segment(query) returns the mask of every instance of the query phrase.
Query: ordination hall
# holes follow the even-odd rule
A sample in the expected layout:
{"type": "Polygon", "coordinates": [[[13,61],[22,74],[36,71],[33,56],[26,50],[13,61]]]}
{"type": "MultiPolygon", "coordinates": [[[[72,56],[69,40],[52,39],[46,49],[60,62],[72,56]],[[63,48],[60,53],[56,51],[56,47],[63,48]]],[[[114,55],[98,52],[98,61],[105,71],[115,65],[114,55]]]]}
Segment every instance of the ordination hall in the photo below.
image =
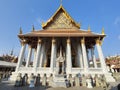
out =
{"type": "Polygon", "coordinates": [[[28,32],[30,33],[23,34],[22,29],[20,29],[20,32],[18,36],[21,44],[21,48],[15,72],[12,72],[12,75],[10,79],[11,80],[15,81],[18,74],[21,72],[22,76],[27,73],[28,77],[33,73],[36,77],[39,73],[40,77],[42,77],[46,76],[46,82],[50,82],[49,78],[52,77],[52,81],[51,86],[63,86],[66,80],[70,77],[74,80],[75,76],[83,77],[81,76],[86,76],[86,77],[90,75],[93,77],[96,75],[104,75],[106,79],[107,82],[111,82],[115,81],[114,79],[108,71],[106,66],[102,49],[102,45],[104,37],[106,36],[104,32],[104,28],[100,34],[92,32],[89,26],[87,30],[81,29],[81,25],[79,23],[75,22],[73,18],[69,15],[62,5],[60,5],[56,12],[53,15],[47,22],[42,23],[42,29],[36,30],[33,25],[32,31],[28,32]],[[97,59],[95,58],[100,58],[99,59],[99,66],[97,63],[97,59]],[[96,55],[97,52],[98,56],[98,57],[96,55]],[[24,55],[25,56],[27,57],[25,59],[24,55]],[[23,65],[23,61],[25,62],[23,65]]]}

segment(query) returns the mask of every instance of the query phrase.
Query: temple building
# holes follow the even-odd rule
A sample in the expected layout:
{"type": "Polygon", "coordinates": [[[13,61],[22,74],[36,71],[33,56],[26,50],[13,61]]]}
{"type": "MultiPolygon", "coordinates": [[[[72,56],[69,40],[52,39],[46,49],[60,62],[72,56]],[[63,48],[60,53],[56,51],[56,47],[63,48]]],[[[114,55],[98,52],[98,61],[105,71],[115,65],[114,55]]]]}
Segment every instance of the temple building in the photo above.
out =
{"type": "Polygon", "coordinates": [[[90,27],[86,30],[81,29],[81,28],[80,24],[75,22],[72,18],[67,12],[61,4],[60,6],[55,13],[46,23],[42,23],[42,30],[37,30],[33,27],[32,31],[23,35],[22,30],[20,30],[20,32],[18,36],[20,40],[21,44],[21,49],[18,60],[16,71],[12,73],[11,80],[15,80],[18,73],[22,73],[22,75],[26,73],[29,75],[34,72],[34,75],[40,74],[41,78],[45,73],[48,78],[52,73],[53,77],[53,81],[56,82],[61,82],[59,76],[63,77],[66,76],[66,78],[70,75],[72,75],[73,79],[77,74],[83,75],[83,74],[87,76],[89,74],[93,75],[98,74],[98,75],[103,74],[105,75],[107,82],[113,82],[114,80],[110,73],[107,70],[101,45],[102,45],[104,37],[105,37],[104,30],[103,30],[101,34],[95,33],[91,31],[90,27]],[[99,67],[97,66],[95,53],[98,53],[99,58],[100,62],[101,63],[99,67]],[[26,64],[22,66],[23,58],[24,60],[24,55],[27,50],[28,50],[27,58],[26,60],[26,64]],[[91,58],[92,66],[90,66],[89,57],[91,54],[91,58]],[[33,60],[33,66],[29,65],[31,60],[32,58],[33,60]],[[97,50],[97,52],[95,52],[95,47],[97,50]],[[25,48],[27,47],[28,49],[25,48]]]}
{"type": "Polygon", "coordinates": [[[110,56],[106,58],[106,63],[108,70],[109,71],[113,73],[119,73],[120,71],[120,55],[116,55],[114,56],[110,56]]]}

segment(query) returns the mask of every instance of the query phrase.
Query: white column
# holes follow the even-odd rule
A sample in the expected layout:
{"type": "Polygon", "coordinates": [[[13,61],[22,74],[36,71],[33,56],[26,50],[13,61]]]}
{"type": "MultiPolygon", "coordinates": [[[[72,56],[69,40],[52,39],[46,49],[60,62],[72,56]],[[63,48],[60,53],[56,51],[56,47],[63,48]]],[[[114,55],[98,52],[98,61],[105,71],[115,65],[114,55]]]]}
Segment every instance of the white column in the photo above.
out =
{"type": "Polygon", "coordinates": [[[83,57],[82,59],[82,53],[81,46],[82,45],[78,44],[78,58],[80,59],[78,59],[80,63],[80,67],[83,68],[83,59],[82,61],[83,57]]]}
{"type": "Polygon", "coordinates": [[[47,63],[47,59],[46,52],[44,52],[44,58],[43,67],[45,67],[46,69],[47,63]]]}
{"type": "Polygon", "coordinates": [[[94,48],[93,46],[91,49],[91,52],[92,60],[94,64],[94,68],[97,68],[96,57],[95,59],[94,48]]]}
{"type": "Polygon", "coordinates": [[[32,53],[32,48],[29,44],[29,48],[28,55],[26,63],[26,67],[29,67],[29,65],[32,53]]]}
{"type": "Polygon", "coordinates": [[[52,74],[54,71],[54,66],[56,58],[56,43],[55,39],[52,39],[52,43],[51,52],[51,57],[50,68],[52,74]]]}
{"type": "Polygon", "coordinates": [[[69,37],[67,40],[67,47],[66,58],[67,70],[66,70],[69,75],[71,72],[72,67],[72,63],[71,52],[71,43],[69,37]]]}
{"type": "Polygon", "coordinates": [[[43,43],[42,46],[40,56],[40,61],[39,65],[41,66],[38,67],[42,67],[44,58],[45,51],[45,47],[43,43]]]}
{"type": "Polygon", "coordinates": [[[36,62],[36,58],[37,50],[38,49],[34,48],[34,52],[33,57],[34,55],[33,60],[33,65],[32,66],[34,67],[36,63],[34,62],[36,62]]]}
{"type": "Polygon", "coordinates": [[[37,50],[36,57],[34,63],[34,71],[36,72],[37,67],[38,65],[38,61],[40,58],[40,54],[41,46],[41,42],[42,42],[40,38],[38,41],[37,50]]]}
{"type": "Polygon", "coordinates": [[[103,70],[103,72],[108,72],[107,69],[104,58],[102,50],[100,43],[101,45],[101,43],[99,39],[96,40],[96,45],[99,57],[101,64],[101,66],[103,70]]]}
{"type": "Polygon", "coordinates": [[[90,63],[89,58],[90,60],[89,53],[89,49],[86,49],[87,59],[88,67],[90,67],[90,63]]]}
{"type": "Polygon", "coordinates": [[[82,52],[84,64],[84,72],[87,72],[88,67],[88,63],[86,50],[85,42],[84,38],[80,40],[82,41],[81,42],[82,52]]]}
{"type": "Polygon", "coordinates": [[[19,56],[17,65],[16,69],[16,73],[19,69],[19,68],[22,64],[22,62],[23,60],[26,47],[26,44],[24,39],[21,43],[22,46],[21,49],[19,56]]]}

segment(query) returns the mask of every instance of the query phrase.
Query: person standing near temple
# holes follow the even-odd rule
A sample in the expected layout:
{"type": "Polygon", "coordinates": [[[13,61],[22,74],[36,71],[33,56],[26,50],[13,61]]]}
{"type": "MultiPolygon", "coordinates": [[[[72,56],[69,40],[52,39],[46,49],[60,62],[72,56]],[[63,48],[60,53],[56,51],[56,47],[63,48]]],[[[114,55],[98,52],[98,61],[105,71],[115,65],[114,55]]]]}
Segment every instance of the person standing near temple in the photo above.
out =
{"type": "Polygon", "coordinates": [[[25,86],[28,84],[28,76],[29,75],[25,74],[22,79],[22,85],[25,86]]]}
{"type": "Polygon", "coordinates": [[[40,84],[40,74],[38,74],[35,78],[35,86],[39,86],[40,84]]]}

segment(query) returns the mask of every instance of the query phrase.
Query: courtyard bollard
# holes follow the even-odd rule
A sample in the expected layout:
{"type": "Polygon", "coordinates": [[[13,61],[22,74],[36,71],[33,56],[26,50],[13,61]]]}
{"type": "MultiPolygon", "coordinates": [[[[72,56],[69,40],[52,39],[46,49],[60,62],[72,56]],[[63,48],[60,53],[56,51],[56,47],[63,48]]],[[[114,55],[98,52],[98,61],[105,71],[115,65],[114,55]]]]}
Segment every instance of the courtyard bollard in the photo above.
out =
{"type": "Polygon", "coordinates": [[[29,75],[25,74],[22,79],[22,85],[25,86],[28,84],[28,76],[29,75]]]}
{"type": "Polygon", "coordinates": [[[35,78],[35,86],[39,86],[40,84],[40,74],[38,74],[35,78]]]}

